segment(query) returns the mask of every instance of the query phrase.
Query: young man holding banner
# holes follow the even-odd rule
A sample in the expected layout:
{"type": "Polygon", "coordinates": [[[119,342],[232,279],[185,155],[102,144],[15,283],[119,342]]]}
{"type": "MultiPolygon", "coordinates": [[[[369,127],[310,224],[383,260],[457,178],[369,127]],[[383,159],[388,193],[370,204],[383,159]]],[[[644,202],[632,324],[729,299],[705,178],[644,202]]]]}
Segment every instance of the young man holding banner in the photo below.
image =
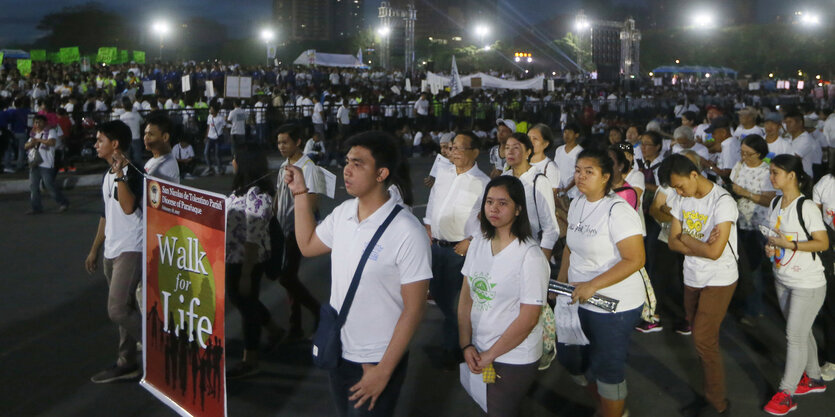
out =
{"type": "Polygon", "coordinates": [[[131,130],[123,121],[110,121],[99,126],[95,146],[98,157],[108,162],[111,166],[104,176],[101,189],[104,202],[102,215],[93,244],[85,262],[85,267],[89,274],[96,272],[100,247],[104,247],[103,269],[109,288],[107,306],[109,318],[119,326],[119,358],[113,366],[98,373],[90,379],[95,383],[107,383],[138,378],[142,371],[137,361],[137,341],[142,341],[141,315],[136,302],[135,293],[142,277],[143,218],[141,209],[143,188],[143,175],[128,164],[127,155],[131,141],[131,130]]]}
{"type": "Polygon", "coordinates": [[[347,143],[348,152],[344,174],[346,191],[355,198],[341,204],[316,227],[311,198],[301,169],[293,165],[286,165],[284,180],[295,199],[295,218],[296,238],[301,254],[310,257],[331,252],[331,292],[330,305],[338,312],[346,302],[349,286],[362,257],[366,259],[349,313],[340,331],[341,351],[337,366],[329,371],[331,393],[340,416],[392,415],[404,380],[408,361],[407,347],[424,313],[429,280],[432,276],[430,246],[425,230],[417,219],[408,212],[395,212],[396,204],[386,189],[393,183],[408,194],[410,185],[398,176],[401,160],[396,140],[387,133],[373,131],[354,136],[347,143]],[[390,222],[369,254],[365,254],[369,241],[386,222],[390,222]]]}

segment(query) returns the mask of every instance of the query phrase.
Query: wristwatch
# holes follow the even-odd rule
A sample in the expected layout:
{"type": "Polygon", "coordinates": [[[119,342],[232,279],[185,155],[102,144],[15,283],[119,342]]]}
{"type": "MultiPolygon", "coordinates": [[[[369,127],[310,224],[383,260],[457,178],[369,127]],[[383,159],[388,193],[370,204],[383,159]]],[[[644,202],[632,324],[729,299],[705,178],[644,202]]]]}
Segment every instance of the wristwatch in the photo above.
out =
{"type": "Polygon", "coordinates": [[[114,182],[127,182],[127,177],[125,176],[121,177],[116,177],[114,180],[114,182]]]}

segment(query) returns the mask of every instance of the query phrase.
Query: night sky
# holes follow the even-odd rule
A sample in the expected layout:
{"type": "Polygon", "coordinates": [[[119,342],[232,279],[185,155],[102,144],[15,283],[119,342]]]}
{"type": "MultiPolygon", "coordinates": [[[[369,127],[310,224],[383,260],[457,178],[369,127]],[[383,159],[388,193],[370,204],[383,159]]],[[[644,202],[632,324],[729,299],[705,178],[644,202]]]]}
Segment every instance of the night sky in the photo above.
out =
{"type": "MultiPolygon", "coordinates": [[[[272,0],[108,0],[102,2],[108,8],[132,17],[141,22],[145,21],[150,22],[157,16],[164,16],[170,20],[174,20],[178,17],[184,18],[194,15],[201,15],[219,21],[228,27],[230,37],[244,37],[253,36],[272,14],[272,0]]],[[[0,10],[4,11],[0,19],[0,45],[22,42],[31,42],[44,34],[34,28],[43,16],[51,12],[57,11],[66,6],[84,4],[90,0],[0,0],[0,10]]],[[[500,0],[501,7],[513,7],[525,16],[530,16],[530,23],[535,23],[567,9],[581,8],[582,0],[563,0],[556,2],[560,7],[553,7],[555,0],[500,0]],[[549,9],[554,10],[550,15],[541,11],[549,9]]],[[[759,0],[757,14],[759,20],[768,21],[770,16],[787,7],[801,7],[806,4],[825,2],[824,0],[809,0],[787,6],[785,0],[759,0]]],[[[365,0],[366,20],[373,23],[379,0],[365,0]]]]}

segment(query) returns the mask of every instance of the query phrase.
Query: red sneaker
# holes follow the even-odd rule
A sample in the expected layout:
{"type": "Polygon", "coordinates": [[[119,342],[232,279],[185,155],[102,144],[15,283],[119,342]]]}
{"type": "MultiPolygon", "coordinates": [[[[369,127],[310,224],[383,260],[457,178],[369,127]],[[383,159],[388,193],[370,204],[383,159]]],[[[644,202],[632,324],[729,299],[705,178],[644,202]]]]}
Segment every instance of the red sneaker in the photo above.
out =
{"type": "Polygon", "coordinates": [[[806,373],[804,373],[796,389],[795,394],[799,396],[811,393],[826,392],[826,386],[824,382],[819,380],[815,380],[808,377],[806,373]]]}
{"type": "Polygon", "coordinates": [[[782,416],[787,414],[797,408],[797,404],[793,401],[791,396],[785,391],[780,391],[773,396],[763,409],[767,413],[778,416],[782,416]]]}

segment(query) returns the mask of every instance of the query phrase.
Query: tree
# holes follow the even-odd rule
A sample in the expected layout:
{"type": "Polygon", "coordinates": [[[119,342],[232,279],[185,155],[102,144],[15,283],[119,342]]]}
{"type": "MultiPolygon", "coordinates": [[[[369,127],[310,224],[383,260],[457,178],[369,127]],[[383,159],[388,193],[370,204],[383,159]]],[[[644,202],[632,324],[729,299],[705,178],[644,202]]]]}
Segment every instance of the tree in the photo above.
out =
{"type": "Polygon", "coordinates": [[[569,32],[561,39],[554,41],[555,45],[572,60],[576,63],[581,65],[586,72],[591,72],[595,70],[595,66],[592,57],[590,40],[586,39],[581,40],[578,36],[573,33],[569,32]]]}
{"type": "Polygon", "coordinates": [[[137,38],[135,29],[129,25],[121,15],[107,10],[100,3],[90,2],[82,5],[65,7],[58,12],[48,14],[41,19],[36,28],[49,33],[35,41],[35,46],[53,49],[66,46],[79,46],[82,51],[93,51],[102,46],[118,46],[124,49],[130,49],[135,47],[137,38]]]}

